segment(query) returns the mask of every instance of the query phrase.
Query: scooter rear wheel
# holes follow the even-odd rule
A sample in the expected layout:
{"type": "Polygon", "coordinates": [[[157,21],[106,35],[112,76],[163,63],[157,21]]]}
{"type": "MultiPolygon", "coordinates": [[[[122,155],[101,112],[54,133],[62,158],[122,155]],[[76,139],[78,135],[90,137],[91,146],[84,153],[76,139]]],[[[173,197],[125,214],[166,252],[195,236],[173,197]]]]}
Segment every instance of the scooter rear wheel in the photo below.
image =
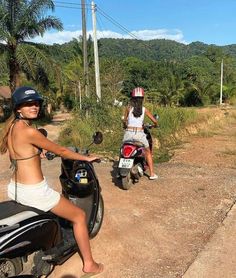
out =
{"type": "Polygon", "coordinates": [[[126,190],[130,189],[130,188],[132,185],[132,180],[130,172],[126,175],[128,176],[122,177],[121,178],[121,185],[124,190],[126,190]]]}
{"type": "Polygon", "coordinates": [[[20,258],[15,258],[13,259],[0,259],[0,277],[3,278],[7,277],[11,277],[15,275],[17,275],[22,272],[23,268],[22,266],[22,262],[20,258]]]}

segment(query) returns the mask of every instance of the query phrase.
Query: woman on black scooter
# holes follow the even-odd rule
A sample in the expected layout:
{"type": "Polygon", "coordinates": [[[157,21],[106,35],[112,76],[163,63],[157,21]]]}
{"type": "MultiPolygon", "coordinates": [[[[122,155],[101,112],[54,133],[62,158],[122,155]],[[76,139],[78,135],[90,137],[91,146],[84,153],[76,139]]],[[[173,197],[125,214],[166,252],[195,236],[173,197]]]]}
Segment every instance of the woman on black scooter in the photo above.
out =
{"type": "Polygon", "coordinates": [[[0,146],[0,153],[3,154],[8,151],[11,162],[14,172],[8,187],[8,197],[24,205],[34,207],[43,211],[49,211],[72,222],[75,238],[81,252],[83,261],[83,272],[92,275],[97,274],[103,271],[103,265],[95,262],[92,256],[86,222],[85,212],[79,208],[48,186],[47,182],[42,172],[41,163],[42,150],[46,150],[52,152],[61,157],[74,160],[94,161],[98,158],[93,156],[88,157],[72,151],[64,147],[54,143],[48,139],[38,130],[32,126],[32,121],[38,117],[43,101],[42,97],[32,87],[20,87],[13,92],[12,101],[14,114],[8,120],[2,135],[0,146]]]}
{"type": "Polygon", "coordinates": [[[154,116],[150,112],[150,111],[143,106],[144,94],[144,89],[140,87],[132,89],[130,104],[126,107],[123,119],[125,129],[126,127],[125,133],[123,138],[123,142],[130,140],[136,140],[144,144],[145,148],[145,154],[147,163],[149,167],[150,174],[149,179],[154,180],[159,177],[154,173],[154,169],[152,155],[146,135],[143,127],[145,114],[149,117],[156,127],[157,121],[154,116]]]}

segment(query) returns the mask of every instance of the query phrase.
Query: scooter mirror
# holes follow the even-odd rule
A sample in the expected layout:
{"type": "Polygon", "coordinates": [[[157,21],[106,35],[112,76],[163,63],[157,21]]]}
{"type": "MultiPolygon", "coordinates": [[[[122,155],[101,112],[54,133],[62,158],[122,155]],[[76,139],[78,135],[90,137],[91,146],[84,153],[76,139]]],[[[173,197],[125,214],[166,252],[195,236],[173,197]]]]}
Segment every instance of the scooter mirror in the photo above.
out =
{"type": "Polygon", "coordinates": [[[94,133],[93,137],[93,141],[95,144],[99,144],[102,143],[103,139],[103,134],[100,132],[98,131],[94,133]]]}

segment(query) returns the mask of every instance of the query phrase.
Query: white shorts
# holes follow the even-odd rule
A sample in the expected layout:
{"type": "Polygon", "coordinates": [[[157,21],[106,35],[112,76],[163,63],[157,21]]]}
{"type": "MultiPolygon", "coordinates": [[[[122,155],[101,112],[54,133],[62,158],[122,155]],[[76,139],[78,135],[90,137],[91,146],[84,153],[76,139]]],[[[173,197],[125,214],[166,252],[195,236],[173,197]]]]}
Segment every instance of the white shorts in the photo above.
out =
{"type": "Polygon", "coordinates": [[[146,137],[147,135],[143,132],[145,131],[132,131],[126,130],[123,138],[123,142],[128,141],[138,141],[142,143],[145,147],[146,148],[150,147],[149,146],[149,145],[148,141],[146,137]]]}
{"type": "MultiPolygon", "coordinates": [[[[16,185],[17,191],[17,202],[27,206],[30,206],[46,212],[50,210],[57,205],[60,199],[60,194],[49,187],[47,183],[45,177],[42,182],[36,184],[30,185],[20,184],[22,183],[17,182],[17,187],[16,185]]],[[[8,197],[11,199],[15,200],[15,181],[11,180],[9,184],[8,185],[8,197]]]]}

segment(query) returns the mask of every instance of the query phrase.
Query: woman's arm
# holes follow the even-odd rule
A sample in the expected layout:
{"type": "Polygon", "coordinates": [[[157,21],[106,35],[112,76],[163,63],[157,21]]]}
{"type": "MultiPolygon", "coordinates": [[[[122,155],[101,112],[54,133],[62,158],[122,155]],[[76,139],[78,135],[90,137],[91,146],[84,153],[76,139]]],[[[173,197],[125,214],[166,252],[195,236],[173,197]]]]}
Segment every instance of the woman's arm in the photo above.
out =
{"type": "Polygon", "coordinates": [[[156,127],[158,123],[158,121],[157,120],[148,109],[145,108],[145,112],[146,114],[149,118],[149,120],[150,118],[156,127]]]}
{"type": "Polygon", "coordinates": [[[82,160],[90,162],[98,158],[99,157],[90,156],[92,157],[87,156],[74,152],[67,148],[57,144],[53,142],[44,136],[42,133],[35,129],[31,127],[27,128],[25,136],[27,137],[27,142],[37,147],[54,153],[58,156],[69,159],[76,160],[82,160]]]}

